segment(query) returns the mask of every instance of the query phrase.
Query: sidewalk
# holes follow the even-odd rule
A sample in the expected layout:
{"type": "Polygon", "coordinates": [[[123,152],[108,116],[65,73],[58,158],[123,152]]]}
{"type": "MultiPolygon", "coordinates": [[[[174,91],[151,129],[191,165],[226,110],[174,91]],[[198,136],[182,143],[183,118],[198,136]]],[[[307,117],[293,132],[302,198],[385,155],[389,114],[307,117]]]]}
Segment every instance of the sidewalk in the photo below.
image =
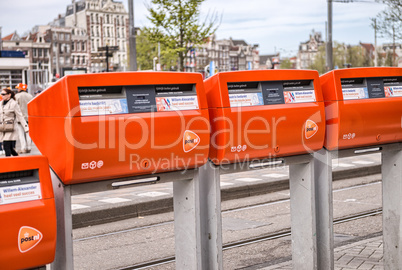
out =
{"type": "MultiPolygon", "coordinates": [[[[383,243],[382,236],[376,237],[360,241],[350,244],[336,248],[334,254],[335,270],[343,270],[360,269],[377,270],[384,269],[383,264],[383,243]]],[[[291,261],[288,261],[272,266],[262,269],[265,270],[292,270],[292,265],[291,261]]]]}

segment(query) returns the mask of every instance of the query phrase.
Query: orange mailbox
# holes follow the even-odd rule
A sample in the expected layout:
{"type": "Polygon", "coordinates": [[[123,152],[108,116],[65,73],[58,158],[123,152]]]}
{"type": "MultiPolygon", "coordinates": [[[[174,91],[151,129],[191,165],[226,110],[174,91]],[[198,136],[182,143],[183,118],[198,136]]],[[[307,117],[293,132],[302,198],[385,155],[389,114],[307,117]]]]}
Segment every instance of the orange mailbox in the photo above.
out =
{"type": "Polygon", "coordinates": [[[48,157],[51,167],[65,184],[73,184],[78,183],[194,168],[202,165],[207,162],[209,147],[209,122],[206,98],[201,74],[160,72],[129,72],[76,75],[66,76],[32,100],[28,105],[29,122],[31,137],[41,152],[48,157]]]}
{"type": "Polygon", "coordinates": [[[244,71],[220,73],[204,81],[210,113],[211,131],[210,159],[216,164],[227,162],[240,162],[255,159],[268,158],[301,154],[322,148],[325,133],[324,114],[324,107],[318,73],[313,71],[279,70],[263,70],[259,71],[244,71]]]}
{"type": "Polygon", "coordinates": [[[2,234],[0,244],[0,269],[23,269],[39,267],[53,262],[55,254],[56,244],[56,217],[55,204],[48,162],[46,157],[42,156],[30,156],[28,157],[20,157],[4,158],[1,160],[0,175],[0,218],[2,225],[2,234]]]}
{"type": "Polygon", "coordinates": [[[325,143],[325,147],[330,150],[372,145],[402,141],[402,68],[361,68],[336,70],[326,73],[320,77],[326,109],[326,123],[327,133],[325,143]]]}

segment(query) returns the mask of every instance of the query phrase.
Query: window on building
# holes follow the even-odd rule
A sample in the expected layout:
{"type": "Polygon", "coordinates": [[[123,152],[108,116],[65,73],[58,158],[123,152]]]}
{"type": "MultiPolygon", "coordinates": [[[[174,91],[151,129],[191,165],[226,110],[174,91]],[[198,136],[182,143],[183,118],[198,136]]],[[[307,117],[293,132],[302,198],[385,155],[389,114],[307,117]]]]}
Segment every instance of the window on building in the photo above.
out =
{"type": "Polygon", "coordinates": [[[65,63],[66,65],[70,65],[70,58],[68,57],[65,58],[65,63]]]}
{"type": "Polygon", "coordinates": [[[38,49],[38,55],[39,57],[43,57],[43,51],[40,47],[40,49],[38,49]]]}
{"type": "Polygon", "coordinates": [[[85,51],[85,46],[86,48],[85,43],[86,42],[82,42],[81,47],[82,51],[85,51]]]}
{"type": "Polygon", "coordinates": [[[77,63],[75,64],[80,65],[80,58],[81,57],[77,56],[77,63]]]}
{"type": "Polygon", "coordinates": [[[59,38],[60,40],[64,40],[64,34],[59,34],[59,38]]]}
{"type": "Polygon", "coordinates": [[[99,23],[99,18],[97,13],[95,17],[96,19],[96,23],[99,23]]]}
{"type": "Polygon", "coordinates": [[[74,66],[75,64],[75,57],[73,56],[71,56],[71,62],[74,66]]]}
{"type": "Polygon", "coordinates": [[[86,63],[86,58],[84,55],[82,58],[82,64],[85,65],[86,63]]]}
{"type": "Polygon", "coordinates": [[[96,36],[100,37],[99,36],[99,28],[100,27],[96,26],[96,36]]]}
{"type": "Polygon", "coordinates": [[[53,33],[53,40],[57,40],[57,34],[55,33],[53,33]]]}
{"type": "Polygon", "coordinates": [[[94,36],[94,28],[95,27],[91,26],[91,36],[94,36]]]}
{"type": "Polygon", "coordinates": [[[59,53],[63,53],[64,51],[64,44],[59,44],[59,53]]]}
{"type": "Polygon", "coordinates": [[[93,23],[94,21],[94,17],[92,13],[90,16],[90,22],[93,23]]]}
{"type": "Polygon", "coordinates": [[[70,45],[68,44],[67,43],[65,47],[66,49],[66,53],[70,53],[70,45]]]}
{"type": "Polygon", "coordinates": [[[56,65],[56,57],[52,57],[54,58],[52,59],[53,65],[56,65]]]}
{"type": "Polygon", "coordinates": [[[71,44],[71,50],[74,51],[75,51],[75,44],[74,40],[71,44]]]}
{"type": "Polygon", "coordinates": [[[59,57],[59,63],[60,65],[64,65],[64,57],[59,57]]]}
{"type": "Polygon", "coordinates": [[[68,40],[66,41],[70,40],[70,34],[65,34],[65,40],[68,40]]]}
{"type": "Polygon", "coordinates": [[[91,48],[93,52],[95,49],[94,39],[92,39],[91,42],[91,48]]]}

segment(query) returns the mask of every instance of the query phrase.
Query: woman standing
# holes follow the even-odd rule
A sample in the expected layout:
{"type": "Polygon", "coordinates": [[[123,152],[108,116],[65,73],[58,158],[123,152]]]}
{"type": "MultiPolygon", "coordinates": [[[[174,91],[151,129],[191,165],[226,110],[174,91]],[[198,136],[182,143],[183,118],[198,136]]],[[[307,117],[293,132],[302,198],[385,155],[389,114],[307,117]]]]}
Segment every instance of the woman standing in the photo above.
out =
{"type": "Polygon", "coordinates": [[[4,89],[0,92],[3,99],[0,103],[0,141],[2,141],[4,150],[6,156],[18,156],[18,154],[15,150],[16,141],[18,137],[18,133],[16,127],[19,121],[23,127],[25,132],[28,132],[28,126],[17,103],[14,98],[14,92],[9,89],[4,89]]]}

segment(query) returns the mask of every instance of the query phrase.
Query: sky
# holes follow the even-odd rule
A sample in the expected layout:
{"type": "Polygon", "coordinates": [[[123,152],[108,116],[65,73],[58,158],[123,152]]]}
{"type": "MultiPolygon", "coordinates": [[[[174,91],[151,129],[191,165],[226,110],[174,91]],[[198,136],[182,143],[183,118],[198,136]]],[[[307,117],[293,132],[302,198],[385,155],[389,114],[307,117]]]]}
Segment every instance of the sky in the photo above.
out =
{"type": "MultiPolygon", "coordinates": [[[[242,39],[251,44],[258,44],[260,54],[271,54],[279,52],[283,56],[292,56],[297,54],[299,44],[308,40],[312,31],[320,32],[325,41],[325,26],[327,19],[327,0],[206,0],[201,4],[200,19],[204,20],[206,16],[214,13],[221,17],[219,27],[216,33],[217,39],[242,39]]],[[[3,37],[15,31],[20,35],[32,29],[36,25],[46,25],[60,14],[65,13],[66,7],[72,0],[0,0],[0,23],[3,37]]],[[[374,31],[371,26],[371,18],[375,17],[385,6],[372,0],[356,0],[361,2],[345,3],[333,2],[333,41],[354,45],[361,43],[374,43],[374,31]]],[[[134,0],[134,23],[136,27],[151,26],[147,18],[148,12],[146,7],[150,4],[150,0],[134,0]]],[[[384,38],[377,38],[377,44],[392,42],[384,38]]],[[[122,0],[125,5],[127,10],[128,0],[122,0]]]]}

